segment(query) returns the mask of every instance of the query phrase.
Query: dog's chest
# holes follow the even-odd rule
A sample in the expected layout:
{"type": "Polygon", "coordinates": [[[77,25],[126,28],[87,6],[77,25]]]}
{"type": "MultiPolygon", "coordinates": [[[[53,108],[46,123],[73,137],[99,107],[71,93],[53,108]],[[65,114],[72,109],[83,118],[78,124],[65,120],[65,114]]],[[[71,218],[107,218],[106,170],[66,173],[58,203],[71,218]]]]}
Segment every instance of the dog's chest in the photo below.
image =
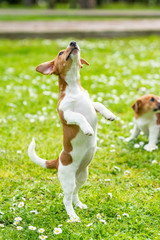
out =
{"type": "Polygon", "coordinates": [[[97,123],[97,115],[95,110],[90,99],[87,91],[82,90],[78,88],[74,88],[74,91],[67,91],[67,88],[66,90],[66,94],[60,104],[59,109],[63,111],[69,110],[74,112],[81,113],[87,120],[94,129],[97,123]]]}
{"type": "Polygon", "coordinates": [[[143,116],[141,117],[136,120],[135,121],[138,127],[144,134],[148,136],[149,134],[149,129],[150,127],[155,125],[155,128],[157,124],[156,123],[156,118],[154,117],[143,116]]]}

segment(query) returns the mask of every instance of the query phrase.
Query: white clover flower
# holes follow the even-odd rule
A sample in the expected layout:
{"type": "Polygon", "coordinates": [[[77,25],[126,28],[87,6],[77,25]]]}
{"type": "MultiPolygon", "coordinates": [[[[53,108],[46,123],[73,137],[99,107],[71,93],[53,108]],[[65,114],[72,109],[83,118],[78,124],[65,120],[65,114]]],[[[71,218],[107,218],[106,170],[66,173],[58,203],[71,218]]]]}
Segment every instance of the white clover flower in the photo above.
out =
{"type": "Polygon", "coordinates": [[[17,217],[13,220],[17,221],[21,221],[23,219],[21,217],[17,217]]]}
{"type": "Polygon", "coordinates": [[[121,220],[121,216],[119,215],[117,215],[117,219],[120,220],[121,220]]]}
{"type": "Polygon", "coordinates": [[[30,213],[34,214],[38,214],[37,210],[34,210],[30,211],[30,213]]]}
{"type": "Polygon", "coordinates": [[[128,217],[129,217],[129,214],[125,213],[121,215],[128,217]]]}
{"type": "Polygon", "coordinates": [[[158,163],[157,160],[153,160],[152,163],[153,164],[157,164],[158,163]]]}
{"type": "Polygon", "coordinates": [[[100,223],[101,222],[105,224],[107,224],[106,220],[102,219],[100,219],[100,223]]]}
{"type": "Polygon", "coordinates": [[[126,174],[126,176],[132,173],[128,170],[127,169],[124,173],[125,176],[126,174]]]}
{"type": "Polygon", "coordinates": [[[4,224],[0,224],[0,227],[3,228],[4,228],[4,224]]]}
{"type": "Polygon", "coordinates": [[[18,205],[19,209],[20,208],[24,206],[24,202],[20,202],[18,205]]]}
{"type": "Polygon", "coordinates": [[[108,193],[108,195],[112,200],[112,193],[108,193]]]}
{"type": "Polygon", "coordinates": [[[96,219],[101,219],[101,215],[98,213],[96,217],[98,218],[96,219]]]}
{"type": "Polygon", "coordinates": [[[49,237],[47,236],[42,235],[38,237],[41,239],[45,239],[49,237]]]}
{"type": "Polygon", "coordinates": [[[24,227],[18,226],[17,225],[17,230],[22,230],[23,228],[24,227]]]}
{"type": "Polygon", "coordinates": [[[89,227],[94,224],[92,223],[94,222],[90,223],[87,225],[85,226],[88,227],[89,227]]]}
{"type": "Polygon", "coordinates": [[[62,233],[62,229],[60,228],[54,228],[54,232],[53,230],[54,234],[58,234],[62,233]]]}
{"type": "Polygon", "coordinates": [[[38,229],[38,233],[43,233],[45,230],[43,228],[39,228],[41,229],[38,229]]]}
{"type": "Polygon", "coordinates": [[[32,226],[27,227],[31,230],[36,230],[36,227],[32,226]]]}

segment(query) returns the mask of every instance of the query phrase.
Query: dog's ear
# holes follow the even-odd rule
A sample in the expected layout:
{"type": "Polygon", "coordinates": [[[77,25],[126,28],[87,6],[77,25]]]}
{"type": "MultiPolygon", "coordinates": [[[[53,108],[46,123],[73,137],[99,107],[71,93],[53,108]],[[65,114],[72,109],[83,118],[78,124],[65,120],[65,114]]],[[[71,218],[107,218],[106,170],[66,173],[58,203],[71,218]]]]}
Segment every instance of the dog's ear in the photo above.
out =
{"type": "Polygon", "coordinates": [[[141,107],[142,103],[142,101],[140,100],[136,100],[136,101],[132,106],[133,110],[137,113],[138,113],[141,107]]]}
{"type": "Polygon", "coordinates": [[[81,68],[83,67],[83,64],[88,65],[90,64],[85,60],[82,58],[80,58],[81,68]]]}
{"type": "Polygon", "coordinates": [[[55,61],[56,60],[51,60],[53,61],[45,62],[41,64],[36,67],[36,71],[37,71],[45,75],[49,75],[54,74],[55,70],[55,63],[54,65],[55,61]]]}

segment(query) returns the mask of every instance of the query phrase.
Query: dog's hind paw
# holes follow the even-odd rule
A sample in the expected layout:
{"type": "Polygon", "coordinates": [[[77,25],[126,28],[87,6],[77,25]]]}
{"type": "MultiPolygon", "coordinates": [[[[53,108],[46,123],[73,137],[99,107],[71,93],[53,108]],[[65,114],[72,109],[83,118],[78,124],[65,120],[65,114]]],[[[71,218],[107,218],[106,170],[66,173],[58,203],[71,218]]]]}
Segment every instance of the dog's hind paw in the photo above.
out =
{"type": "Polygon", "coordinates": [[[159,148],[155,145],[150,144],[146,144],[144,147],[145,150],[150,152],[157,149],[159,148]]]}

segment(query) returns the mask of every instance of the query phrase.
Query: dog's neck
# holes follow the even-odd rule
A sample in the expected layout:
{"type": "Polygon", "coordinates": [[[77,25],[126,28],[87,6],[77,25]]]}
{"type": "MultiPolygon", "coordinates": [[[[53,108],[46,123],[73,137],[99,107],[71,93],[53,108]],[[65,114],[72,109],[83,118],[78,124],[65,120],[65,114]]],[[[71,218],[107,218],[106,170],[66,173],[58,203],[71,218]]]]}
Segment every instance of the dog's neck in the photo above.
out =
{"type": "Polygon", "coordinates": [[[80,82],[80,79],[79,66],[76,61],[75,63],[73,62],[69,71],[68,71],[66,75],[59,75],[59,99],[61,99],[65,96],[66,92],[74,95],[80,92],[82,89],[80,82]]]}

